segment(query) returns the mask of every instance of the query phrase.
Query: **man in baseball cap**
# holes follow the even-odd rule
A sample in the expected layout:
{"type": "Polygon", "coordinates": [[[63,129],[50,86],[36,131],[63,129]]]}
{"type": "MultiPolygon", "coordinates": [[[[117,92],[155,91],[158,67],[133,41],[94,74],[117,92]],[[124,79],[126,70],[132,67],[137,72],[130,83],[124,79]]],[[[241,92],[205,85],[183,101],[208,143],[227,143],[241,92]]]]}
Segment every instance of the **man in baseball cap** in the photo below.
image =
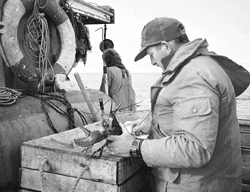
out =
{"type": "Polygon", "coordinates": [[[142,31],[141,49],[135,58],[135,62],[143,58],[146,54],[150,56],[151,64],[162,68],[163,72],[161,77],[151,88],[151,105],[152,117],[145,120],[141,123],[137,120],[132,123],[134,136],[140,133],[148,135],[147,140],[131,136],[124,126],[122,136],[110,136],[106,139],[111,142],[108,146],[111,153],[119,156],[141,158],[152,170],[153,180],[152,191],[163,192],[174,192],[179,191],[192,192],[196,191],[203,192],[241,191],[241,147],[239,127],[236,109],[236,96],[242,93],[249,86],[250,74],[244,68],[226,57],[209,52],[206,39],[197,39],[189,41],[182,23],[173,18],[162,17],[154,19],[146,24],[142,31]]]}

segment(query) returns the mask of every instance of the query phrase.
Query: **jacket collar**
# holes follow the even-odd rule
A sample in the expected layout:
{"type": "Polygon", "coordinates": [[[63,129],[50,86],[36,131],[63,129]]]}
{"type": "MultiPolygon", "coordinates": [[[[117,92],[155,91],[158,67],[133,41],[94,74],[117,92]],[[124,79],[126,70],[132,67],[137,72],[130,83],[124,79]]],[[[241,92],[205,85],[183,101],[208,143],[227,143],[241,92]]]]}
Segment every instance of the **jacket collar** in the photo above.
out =
{"type": "MultiPolygon", "coordinates": [[[[206,40],[207,39],[204,39],[198,38],[200,39],[196,39],[183,45],[178,49],[172,58],[167,66],[166,71],[162,73],[165,77],[162,82],[165,83],[167,83],[172,76],[173,76],[175,71],[186,61],[189,59],[194,57],[202,53],[207,52],[209,51],[207,50],[208,44],[206,40]]],[[[162,59],[162,63],[167,62],[169,62],[168,61],[167,57],[162,59]]]]}

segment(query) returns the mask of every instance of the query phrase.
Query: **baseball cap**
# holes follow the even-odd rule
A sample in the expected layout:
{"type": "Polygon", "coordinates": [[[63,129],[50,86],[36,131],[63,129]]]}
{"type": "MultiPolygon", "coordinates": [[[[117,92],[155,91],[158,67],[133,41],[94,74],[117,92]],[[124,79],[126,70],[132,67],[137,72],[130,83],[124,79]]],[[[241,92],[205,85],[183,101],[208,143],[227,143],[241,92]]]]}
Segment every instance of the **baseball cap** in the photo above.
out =
{"type": "Polygon", "coordinates": [[[139,52],[133,61],[137,61],[143,58],[146,54],[146,48],[152,45],[155,45],[163,41],[170,41],[180,36],[185,33],[185,30],[181,22],[173,18],[165,17],[157,17],[151,21],[146,24],[143,29],[141,35],[141,48],[139,52]]]}

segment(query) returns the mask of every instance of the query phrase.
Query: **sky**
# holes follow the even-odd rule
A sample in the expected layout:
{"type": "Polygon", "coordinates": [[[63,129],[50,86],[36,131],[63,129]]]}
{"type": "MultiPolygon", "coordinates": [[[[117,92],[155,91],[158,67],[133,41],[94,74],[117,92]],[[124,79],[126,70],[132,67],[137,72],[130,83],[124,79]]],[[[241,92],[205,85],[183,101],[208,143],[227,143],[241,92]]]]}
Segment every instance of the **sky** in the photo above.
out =
{"type": "MultiPolygon", "coordinates": [[[[185,27],[188,36],[191,41],[197,38],[202,38],[207,40],[209,44],[208,50],[228,57],[244,67],[250,71],[250,0],[149,0],[128,0],[124,1],[114,0],[95,0],[91,1],[85,1],[96,5],[110,5],[115,11],[115,24],[108,24],[106,38],[111,39],[114,43],[114,47],[119,53],[124,64],[130,72],[134,73],[161,72],[160,68],[151,65],[148,55],[135,63],[134,58],[140,49],[141,32],[145,24],[157,17],[172,17],[182,22],[185,27]]],[[[84,66],[83,63],[79,63],[72,71],[83,72],[102,72],[102,53],[99,48],[99,44],[102,39],[102,30],[95,31],[100,27],[104,27],[104,25],[86,25],[90,33],[90,39],[92,47],[92,51],[87,53],[87,62],[84,66]]]]}

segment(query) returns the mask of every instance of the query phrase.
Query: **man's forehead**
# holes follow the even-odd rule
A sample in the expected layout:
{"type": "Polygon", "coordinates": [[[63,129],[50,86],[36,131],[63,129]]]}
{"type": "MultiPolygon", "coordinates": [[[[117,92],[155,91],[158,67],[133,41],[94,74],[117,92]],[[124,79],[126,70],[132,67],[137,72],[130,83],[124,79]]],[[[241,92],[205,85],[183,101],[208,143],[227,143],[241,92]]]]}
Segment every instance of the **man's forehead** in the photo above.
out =
{"type": "Polygon", "coordinates": [[[146,48],[146,52],[148,53],[149,52],[154,52],[158,50],[157,48],[162,44],[160,43],[159,43],[155,45],[152,45],[146,48]]]}
{"type": "Polygon", "coordinates": [[[156,46],[154,45],[155,46],[150,46],[146,48],[146,53],[149,55],[156,51],[156,46]]]}

